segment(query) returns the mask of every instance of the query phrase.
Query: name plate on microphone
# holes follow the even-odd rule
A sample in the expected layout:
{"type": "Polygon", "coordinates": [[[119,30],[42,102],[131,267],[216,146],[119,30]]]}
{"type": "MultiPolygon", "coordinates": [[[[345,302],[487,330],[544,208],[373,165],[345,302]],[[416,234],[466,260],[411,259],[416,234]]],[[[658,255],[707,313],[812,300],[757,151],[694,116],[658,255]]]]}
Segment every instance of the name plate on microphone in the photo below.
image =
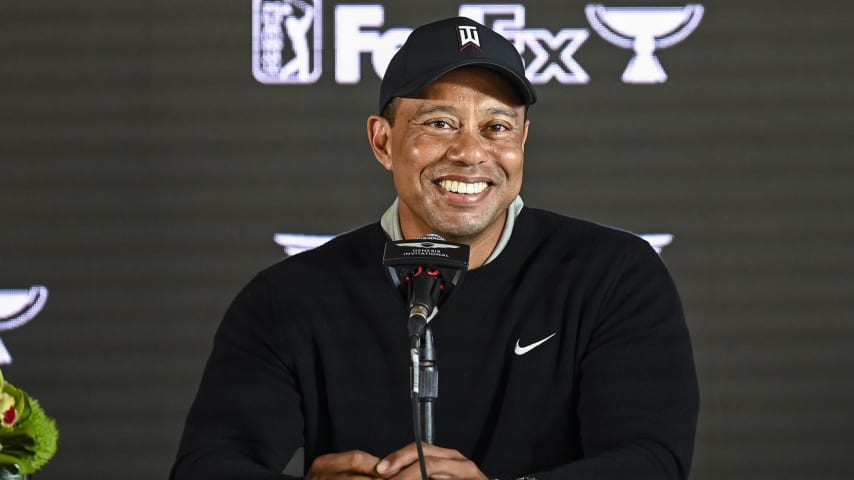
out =
{"type": "Polygon", "coordinates": [[[428,235],[416,240],[405,240],[386,242],[382,265],[386,266],[396,287],[405,282],[415,269],[427,269],[438,270],[449,287],[457,284],[468,267],[469,257],[469,245],[446,241],[437,235],[428,235]]]}

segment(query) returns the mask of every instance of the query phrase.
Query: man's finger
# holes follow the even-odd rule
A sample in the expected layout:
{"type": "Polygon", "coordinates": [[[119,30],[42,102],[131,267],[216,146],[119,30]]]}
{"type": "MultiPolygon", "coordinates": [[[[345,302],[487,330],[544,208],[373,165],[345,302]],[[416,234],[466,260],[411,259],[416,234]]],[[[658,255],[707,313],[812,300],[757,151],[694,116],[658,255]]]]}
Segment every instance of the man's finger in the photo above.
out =
{"type": "Polygon", "coordinates": [[[413,463],[413,461],[417,461],[418,455],[414,442],[386,456],[377,464],[376,469],[377,473],[384,476],[389,476],[397,474],[400,470],[413,463]]]}
{"type": "Polygon", "coordinates": [[[478,480],[486,480],[486,476],[473,461],[462,456],[450,458],[446,457],[435,457],[431,456],[426,459],[428,474],[430,478],[439,479],[455,479],[478,480]]]}
{"type": "MultiPolygon", "coordinates": [[[[477,480],[486,480],[487,478],[480,470],[474,462],[464,457],[455,455],[454,458],[450,458],[428,455],[425,450],[425,464],[428,476],[431,479],[477,480]]],[[[393,476],[390,480],[422,480],[420,468],[417,461],[403,468],[393,476]]],[[[441,454],[446,454],[453,453],[453,451],[442,451],[441,454]]]]}
{"type": "MultiPolygon", "coordinates": [[[[376,468],[377,473],[386,476],[395,475],[403,469],[418,462],[418,456],[416,443],[412,443],[384,457],[379,463],[376,468]]],[[[440,447],[431,444],[423,443],[424,457],[434,457],[448,459],[465,460],[465,458],[459,451],[440,447]]]]}
{"type": "Polygon", "coordinates": [[[320,480],[332,477],[341,476],[363,476],[371,478],[376,478],[376,473],[375,468],[380,458],[359,450],[345,452],[328,454],[317,457],[313,462],[306,478],[309,480],[320,480]]]}

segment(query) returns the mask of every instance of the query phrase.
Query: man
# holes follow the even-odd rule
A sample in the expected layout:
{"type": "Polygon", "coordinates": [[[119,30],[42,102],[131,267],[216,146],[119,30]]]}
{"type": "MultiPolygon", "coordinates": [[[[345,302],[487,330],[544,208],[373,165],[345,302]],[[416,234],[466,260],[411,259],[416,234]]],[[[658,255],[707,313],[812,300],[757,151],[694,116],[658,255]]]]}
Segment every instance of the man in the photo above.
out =
{"type": "Polygon", "coordinates": [[[537,100],[515,47],[490,29],[466,18],[449,18],[417,28],[391,62],[381,85],[379,111],[366,122],[370,144],[378,161],[392,173],[398,198],[380,222],[349,232],[312,251],[293,256],[257,275],[234,301],[220,326],[196,401],[190,411],[172,479],[282,479],[281,471],[297,448],[304,445],[308,479],[344,478],[406,480],[421,478],[409,410],[407,307],[380,263],[388,240],[419,238],[430,233],[471,246],[469,273],[431,322],[442,373],[435,415],[435,445],[424,445],[425,469],[432,479],[464,479],[683,479],[688,476],[696,426],[698,395],[690,343],[677,292],[663,263],[647,243],[631,234],[523,206],[519,197],[528,127],[527,108],[537,100]]]}

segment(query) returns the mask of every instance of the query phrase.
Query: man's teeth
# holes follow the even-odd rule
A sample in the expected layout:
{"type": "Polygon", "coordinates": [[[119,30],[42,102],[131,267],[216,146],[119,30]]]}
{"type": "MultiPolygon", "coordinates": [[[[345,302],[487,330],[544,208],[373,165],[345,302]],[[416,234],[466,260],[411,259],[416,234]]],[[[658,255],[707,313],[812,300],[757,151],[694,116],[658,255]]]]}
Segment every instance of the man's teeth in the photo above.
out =
{"type": "Polygon", "coordinates": [[[479,193],[486,189],[488,185],[484,182],[468,183],[451,180],[443,180],[439,182],[440,187],[450,192],[465,194],[474,194],[479,193]]]}

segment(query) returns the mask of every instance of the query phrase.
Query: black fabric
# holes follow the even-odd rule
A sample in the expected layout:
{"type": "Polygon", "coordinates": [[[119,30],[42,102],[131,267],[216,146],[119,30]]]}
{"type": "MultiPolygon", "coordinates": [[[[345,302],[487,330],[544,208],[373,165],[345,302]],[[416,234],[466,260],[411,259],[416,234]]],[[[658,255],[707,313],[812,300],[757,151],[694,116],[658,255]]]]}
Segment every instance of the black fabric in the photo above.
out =
{"type": "MultiPolygon", "coordinates": [[[[644,240],[632,234],[526,207],[517,219],[511,240],[496,260],[469,273],[432,322],[439,368],[439,398],[435,413],[437,445],[456,449],[475,461],[487,475],[504,479],[530,473],[542,479],[685,479],[689,473],[698,409],[698,393],[690,342],[678,294],[661,259],[644,240]],[[532,344],[554,333],[553,337],[521,356],[514,353],[515,346],[532,344]]],[[[289,258],[256,276],[235,299],[217,332],[212,353],[188,419],[172,477],[176,480],[277,478],[296,448],[305,445],[307,469],[317,455],[360,448],[380,457],[412,442],[405,303],[380,264],[386,236],[377,223],[337,237],[320,248],[289,258]]]]}

